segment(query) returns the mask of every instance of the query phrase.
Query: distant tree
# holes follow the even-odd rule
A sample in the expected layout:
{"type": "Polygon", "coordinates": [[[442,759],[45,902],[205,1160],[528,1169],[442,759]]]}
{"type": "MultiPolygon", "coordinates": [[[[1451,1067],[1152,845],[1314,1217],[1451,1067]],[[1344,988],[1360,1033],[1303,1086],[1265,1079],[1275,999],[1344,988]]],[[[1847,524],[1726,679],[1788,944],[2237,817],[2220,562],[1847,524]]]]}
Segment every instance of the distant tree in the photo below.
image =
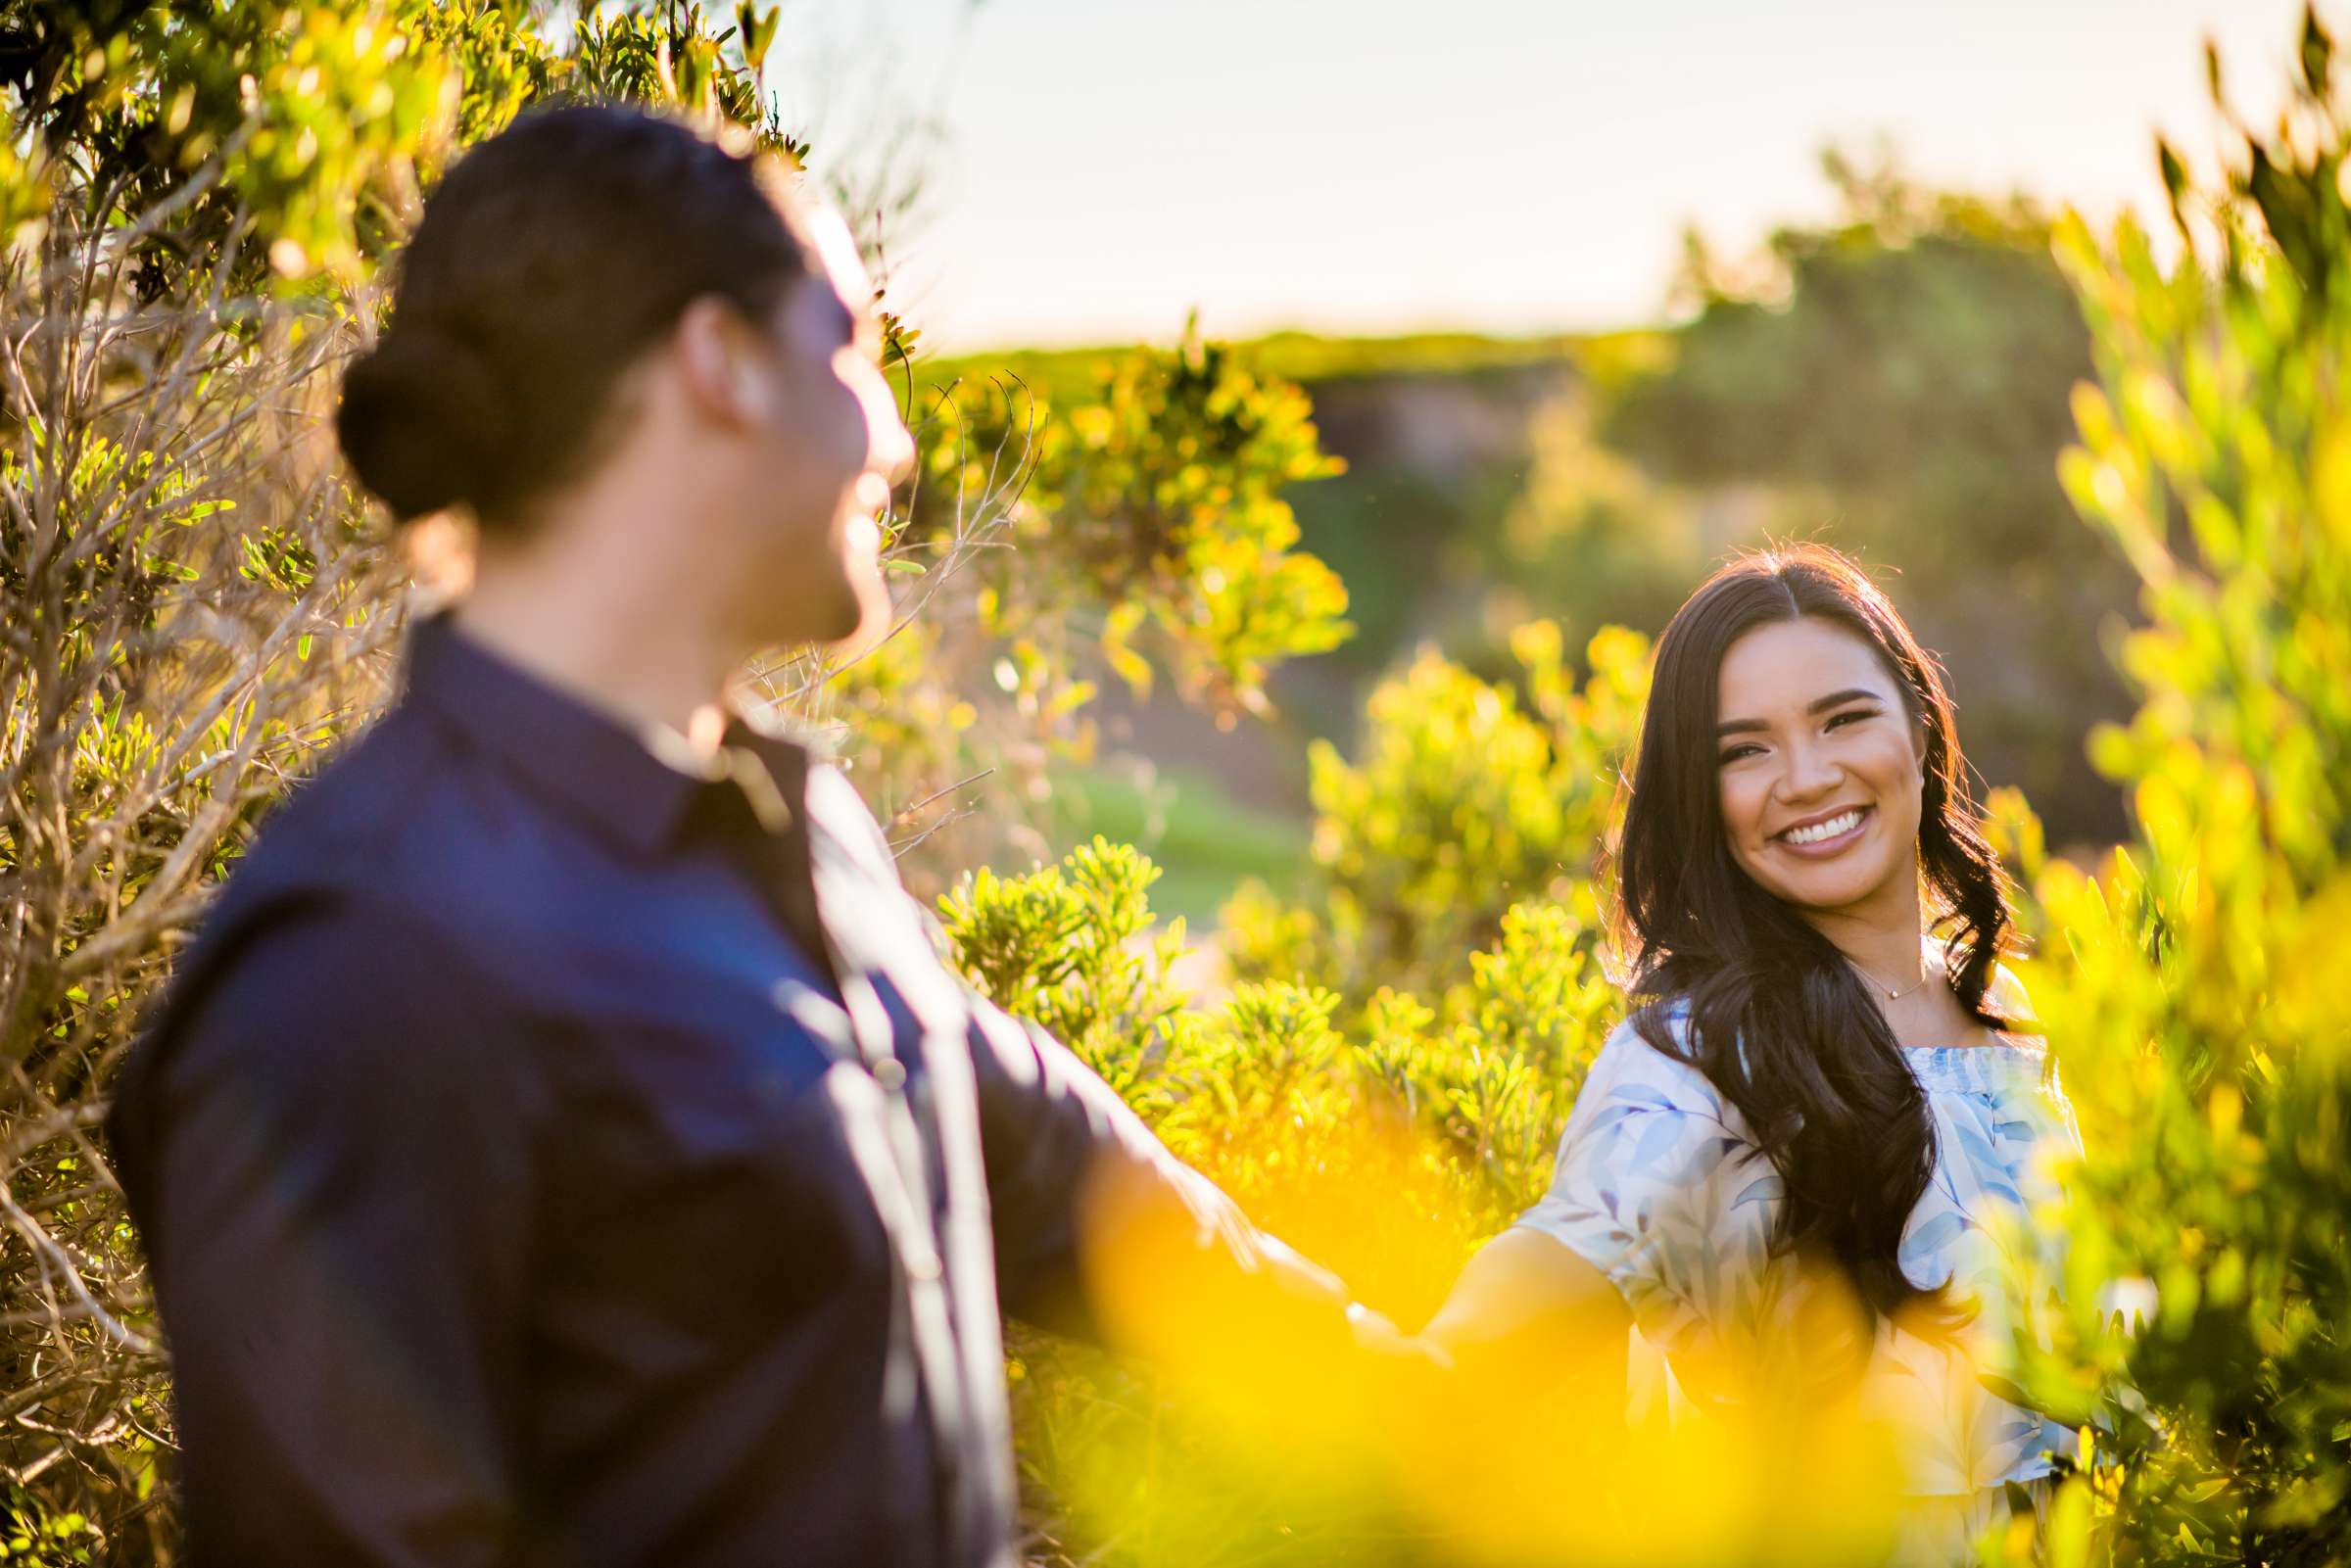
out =
{"type": "Polygon", "coordinates": [[[2127,711],[2123,690],[2103,652],[2105,629],[2133,606],[2130,575],[2108,546],[2076,525],[2054,472],[2071,431],[2071,389],[2093,372],[2087,329],[2050,252],[2051,219],[2023,198],[1999,202],[1925,190],[1886,162],[1869,166],[1833,153],[1823,163],[1845,210],[1834,224],[1778,230],[1760,255],[1726,264],[1693,235],[1680,288],[1699,308],[1663,369],[1630,378],[1602,418],[1603,437],[1669,480],[1699,485],[1760,482],[1787,489],[1772,523],[1826,539],[1898,574],[1892,591],[1952,672],[1972,758],[1992,782],[2025,787],[2062,841],[2112,841],[2124,829],[2119,798],[2087,762],[2082,738],[2093,725],[2127,711]]]}

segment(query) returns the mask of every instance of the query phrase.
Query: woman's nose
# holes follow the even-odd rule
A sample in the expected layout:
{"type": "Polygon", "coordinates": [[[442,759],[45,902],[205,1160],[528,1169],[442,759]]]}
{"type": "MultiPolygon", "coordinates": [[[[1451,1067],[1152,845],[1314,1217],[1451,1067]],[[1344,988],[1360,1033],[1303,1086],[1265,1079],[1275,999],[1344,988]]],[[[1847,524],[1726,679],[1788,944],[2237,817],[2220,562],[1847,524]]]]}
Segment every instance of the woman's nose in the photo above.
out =
{"type": "Polygon", "coordinates": [[[1840,770],[1815,746],[1799,742],[1785,750],[1786,765],[1782,780],[1782,792],[1790,798],[1801,799],[1824,793],[1836,787],[1841,778],[1840,770]]]}

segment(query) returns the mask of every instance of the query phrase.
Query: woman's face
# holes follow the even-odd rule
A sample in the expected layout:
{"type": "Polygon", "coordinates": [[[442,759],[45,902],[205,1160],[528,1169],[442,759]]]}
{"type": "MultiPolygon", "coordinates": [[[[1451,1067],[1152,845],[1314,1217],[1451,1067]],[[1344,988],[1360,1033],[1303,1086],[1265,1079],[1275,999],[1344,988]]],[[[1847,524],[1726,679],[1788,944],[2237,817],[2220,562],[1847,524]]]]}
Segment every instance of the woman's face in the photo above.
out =
{"type": "Polygon", "coordinates": [[[1717,780],[1722,826],[1737,864],[1766,891],[1806,913],[1862,915],[1878,904],[1906,911],[1915,895],[1924,770],[1924,736],[1902,702],[1902,688],[1868,641],[1831,622],[1809,617],[1758,626],[1731,643],[1718,673],[1717,780]]]}

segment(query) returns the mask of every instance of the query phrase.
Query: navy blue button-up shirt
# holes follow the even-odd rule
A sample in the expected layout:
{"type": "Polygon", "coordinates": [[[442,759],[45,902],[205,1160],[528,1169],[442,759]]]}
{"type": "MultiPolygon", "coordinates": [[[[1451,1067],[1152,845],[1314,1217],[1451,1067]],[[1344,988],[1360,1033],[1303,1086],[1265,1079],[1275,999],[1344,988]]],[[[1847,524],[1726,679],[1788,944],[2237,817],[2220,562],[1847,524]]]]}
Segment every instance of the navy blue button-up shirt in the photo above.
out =
{"type": "Polygon", "coordinates": [[[234,877],[124,1074],[111,1132],[174,1356],[184,1493],[195,1557],[216,1564],[973,1565],[1007,1563],[1013,1503],[997,1309],[1082,1328],[1077,1204],[1107,1164],[1139,1175],[1197,1224],[1203,1267],[1258,1271],[1260,1240],[1064,1049],[979,1000],[941,966],[873,820],[838,771],[739,723],[715,765],[701,769],[501,660],[440,621],[415,629],[403,701],[274,818],[234,877]]]}

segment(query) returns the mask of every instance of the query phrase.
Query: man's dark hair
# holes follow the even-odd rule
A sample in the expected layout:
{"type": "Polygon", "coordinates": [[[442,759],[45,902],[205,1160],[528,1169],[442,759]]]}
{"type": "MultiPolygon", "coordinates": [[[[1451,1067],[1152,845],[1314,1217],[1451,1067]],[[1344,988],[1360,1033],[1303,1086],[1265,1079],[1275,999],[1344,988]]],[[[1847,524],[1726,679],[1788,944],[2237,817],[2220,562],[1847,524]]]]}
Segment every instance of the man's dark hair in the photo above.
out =
{"type": "Polygon", "coordinates": [[[1957,1316],[1956,1305],[1907,1279],[1898,1257],[1904,1225],[1931,1178],[1937,1151],[1926,1099],[1867,987],[1830,940],[1737,864],[1720,816],[1716,735],[1719,670],[1730,645],[1755,627],[1811,618],[1836,626],[1868,643],[1895,681],[1925,741],[1919,865],[1947,939],[1948,980],[1964,1007],[1990,1026],[2008,1024],[1987,998],[2011,920],[2003,872],[1983,834],[1942,673],[1882,591],[1847,556],[1805,545],[1748,555],[1717,571],[1678,611],[1661,636],[1617,858],[1620,913],[1635,959],[1636,1027],[1652,1047],[1697,1066],[1743,1114],[1785,1184],[1776,1248],[1839,1267],[1868,1310],[1885,1315],[1927,1297],[1927,1322],[1957,1316]],[[1670,1026],[1676,1004],[1688,1005],[1687,1043],[1670,1026]]]}
{"type": "Polygon", "coordinates": [[[577,105],[534,112],[465,153],[428,198],[421,222],[400,259],[390,326],[347,373],[336,426],[343,450],[362,484],[403,520],[467,502],[486,528],[513,527],[524,502],[577,471],[596,445],[618,379],[697,297],[716,294],[762,320],[810,264],[773,160],[731,152],[692,126],[637,109],[577,105]]]}

